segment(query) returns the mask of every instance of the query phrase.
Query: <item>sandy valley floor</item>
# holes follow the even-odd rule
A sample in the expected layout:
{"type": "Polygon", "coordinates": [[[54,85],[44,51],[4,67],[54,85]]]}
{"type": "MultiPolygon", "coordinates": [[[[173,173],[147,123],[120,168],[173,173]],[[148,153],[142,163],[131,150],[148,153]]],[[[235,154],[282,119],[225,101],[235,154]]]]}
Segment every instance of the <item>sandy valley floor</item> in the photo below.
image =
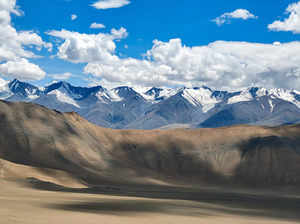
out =
{"type": "Polygon", "coordinates": [[[298,213],[300,205],[299,200],[295,199],[287,200],[284,206],[288,209],[283,209],[280,215],[280,206],[271,205],[267,201],[265,209],[262,201],[258,201],[257,209],[255,205],[244,206],[234,206],[235,204],[230,202],[226,204],[217,203],[219,199],[203,202],[199,201],[183,200],[150,199],[133,197],[125,197],[96,194],[89,194],[58,192],[42,191],[20,186],[14,183],[5,181],[0,179],[0,224],[50,224],[54,223],[91,224],[130,224],[139,223],[148,224],[159,223],[166,224],[201,223],[205,224],[226,223],[250,224],[289,223],[299,223],[300,219],[298,213]]]}

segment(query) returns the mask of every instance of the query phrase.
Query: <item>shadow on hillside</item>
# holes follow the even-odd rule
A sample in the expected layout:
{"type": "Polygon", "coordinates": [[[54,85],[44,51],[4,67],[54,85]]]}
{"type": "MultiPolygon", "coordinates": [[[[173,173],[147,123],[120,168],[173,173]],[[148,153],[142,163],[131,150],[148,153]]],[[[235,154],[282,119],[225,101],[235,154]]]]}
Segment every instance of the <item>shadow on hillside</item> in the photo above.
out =
{"type": "Polygon", "coordinates": [[[241,159],[241,163],[236,168],[235,180],[247,186],[288,186],[292,185],[297,186],[300,182],[300,153],[299,148],[300,142],[300,138],[293,138],[273,136],[268,136],[266,137],[262,137],[252,138],[240,145],[241,159]]]}

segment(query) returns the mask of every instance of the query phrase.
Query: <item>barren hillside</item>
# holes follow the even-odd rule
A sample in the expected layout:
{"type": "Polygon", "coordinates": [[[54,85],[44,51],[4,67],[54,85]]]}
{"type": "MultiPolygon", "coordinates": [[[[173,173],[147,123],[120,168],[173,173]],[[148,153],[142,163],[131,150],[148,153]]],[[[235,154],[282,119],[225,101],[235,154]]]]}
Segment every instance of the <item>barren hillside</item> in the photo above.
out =
{"type": "MultiPolygon", "coordinates": [[[[269,185],[295,185],[300,184],[300,126],[283,126],[274,128],[247,126],[237,126],[213,129],[202,129],[192,130],[186,129],[142,131],[138,130],[116,130],[101,128],[90,123],[75,113],[62,113],[54,111],[29,103],[11,103],[0,101],[0,158],[11,162],[31,167],[64,171],[76,182],[90,186],[108,183],[137,184],[158,184],[162,185],[183,184],[218,184],[269,185]]],[[[0,167],[2,173],[7,179],[10,175],[7,170],[0,167]]],[[[42,175],[32,176],[45,181],[50,181],[42,175]]]]}

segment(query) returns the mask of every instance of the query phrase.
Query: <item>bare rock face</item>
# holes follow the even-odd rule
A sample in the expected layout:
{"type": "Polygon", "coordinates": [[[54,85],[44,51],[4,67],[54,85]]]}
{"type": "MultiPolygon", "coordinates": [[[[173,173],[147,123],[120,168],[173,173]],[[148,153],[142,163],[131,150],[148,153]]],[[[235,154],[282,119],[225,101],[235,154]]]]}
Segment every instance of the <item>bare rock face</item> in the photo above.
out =
{"type": "Polygon", "coordinates": [[[46,169],[53,169],[66,172],[82,182],[90,186],[107,183],[140,184],[152,184],[156,183],[173,184],[245,184],[249,186],[263,186],[274,185],[283,186],[300,184],[300,126],[284,126],[273,128],[249,126],[238,126],[210,129],[184,130],[186,129],[141,131],[135,130],[116,130],[101,128],[90,123],[75,113],[62,113],[29,103],[11,103],[0,101],[0,158],[7,161],[28,166],[46,169]]]}

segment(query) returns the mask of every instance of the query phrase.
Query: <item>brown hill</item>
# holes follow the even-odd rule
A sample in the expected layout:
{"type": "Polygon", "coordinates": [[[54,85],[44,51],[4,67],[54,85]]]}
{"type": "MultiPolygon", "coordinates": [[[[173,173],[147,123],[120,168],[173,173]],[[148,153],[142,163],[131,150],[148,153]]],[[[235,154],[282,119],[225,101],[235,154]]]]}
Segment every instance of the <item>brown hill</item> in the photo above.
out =
{"type": "MultiPolygon", "coordinates": [[[[133,130],[116,130],[101,128],[90,123],[75,113],[60,113],[29,103],[11,103],[0,101],[0,152],[1,164],[4,160],[32,167],[36,170],[41,168],[61,171],[77,183],[84,183],[90,186],[109,183],[138,184],[221,184],[232,183],[252,185],[296,185],[300,183],[300,126],[283,126],[274,128],[247,126],[239,126],[211,129],[204,129],[190,130],[186,129],[141,131],[133,130]]],[[[39,172],[31,174],[35,177],[47,181],[51,181],[48,174],[47,179],[39,172]]],[[[5,171],[8,177],[9,172],[5,171]]]]}

